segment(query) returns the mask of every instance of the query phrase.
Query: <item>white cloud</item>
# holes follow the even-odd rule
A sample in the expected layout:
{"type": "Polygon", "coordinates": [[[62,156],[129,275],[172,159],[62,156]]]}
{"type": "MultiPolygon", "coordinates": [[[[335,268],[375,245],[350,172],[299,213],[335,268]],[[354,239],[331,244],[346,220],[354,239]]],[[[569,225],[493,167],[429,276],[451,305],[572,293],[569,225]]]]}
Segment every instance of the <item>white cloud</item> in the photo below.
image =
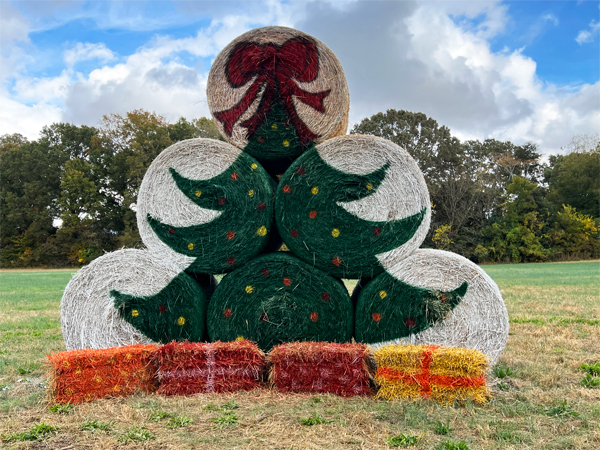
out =
{"type": "Polygon", "coordinates": [[[95,44],[91,43],[84,43],[78,42],[73,48],[69,49],[64,52],[64,60],[68,67],[72,67],[78,62],[97,59],[103,62],[110,61],[116,58],[115,57],[114,53],[106,47],[104,43],[99,43],[95,44]]]}
{"type": "Polygon", "coordinates": [[[580,31],[575,39],[577,43],[581,45],[585,43],[589,43],[593,41],[595,37],[600,31],[600,22],[596,22],[592,20],[589,25],[589,29],[580,31]]]}
{"type": "Polygon", "coordinates": [[[59,107],[42,102],[37,103],[31,106],[24,105],[23,103],[10,99],[5,93],[0,93],[0,102],[3,106],[0,109],[0,135],[17,133],[21,134],[31,140],[39,139],[39,132],[43,127],[59,121],[61,117],[61,111],[59,107]]]}

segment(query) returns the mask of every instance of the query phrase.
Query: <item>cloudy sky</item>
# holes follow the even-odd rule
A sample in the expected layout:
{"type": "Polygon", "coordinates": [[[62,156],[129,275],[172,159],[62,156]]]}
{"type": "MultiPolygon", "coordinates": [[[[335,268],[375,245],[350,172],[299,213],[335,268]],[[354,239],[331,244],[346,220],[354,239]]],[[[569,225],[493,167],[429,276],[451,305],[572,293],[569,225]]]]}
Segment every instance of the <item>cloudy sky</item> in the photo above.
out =
{"type": "Polygon", "coordinates": [[[276,0],[254,1],[0,1],[0,134],[20,133],[34,140],[43,126],[58,121],[95,126],[104,114],[125,112],[141,108],[164,115],[169,121],[210,115],[206,101],[206,80],[211,64],[218,52],[235,37],[250,29],[267,25],[291,26],[313,35],[332,49],[342,63],[349,85],[351,99],[350,124],[389,108],[425,113],[447,127],[461,139],[493,138],[521,143],[533,140],[545,154],[558,152],[576,135],[600,132],[600,1],[284,1],[276,0]]]}

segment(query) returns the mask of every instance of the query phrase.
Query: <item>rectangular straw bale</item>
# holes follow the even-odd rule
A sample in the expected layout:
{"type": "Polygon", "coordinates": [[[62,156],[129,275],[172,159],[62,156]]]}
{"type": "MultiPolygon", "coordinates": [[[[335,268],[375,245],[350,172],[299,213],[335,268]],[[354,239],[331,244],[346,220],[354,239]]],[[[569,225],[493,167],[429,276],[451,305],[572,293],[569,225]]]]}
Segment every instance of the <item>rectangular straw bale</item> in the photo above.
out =
{"type": "Polygon", "coordinates": [[[455,401],[464,402],[469,399],[477,403],[485,403],[491,396],[486,384],[486,373],[489,368],[487,357],[482,353],[473,349],[418,345],[389,345],[378,349],[375,353],[374,357],[378,367],[375,377],[376,382],[380,387],[376,397],[390,399],[415,399],[421,397],[430,398],[442,404],[451,404],[455,401]]]}
{"type": "Polygon", "coordinates": [[[265,355],[255,344],[247,340],[242,341],[205,343],[172,342],[163,346],[154,352],[153,359],[158,366],[157,376],[160,383],[157,393],[165,395],[188,395],[205,392],[232,392],[240,390],[252,390],[260,385],[265,364],[265,355]]]}
{"type": "Polygon", "coordinates": [[[150,359],[150,355],[157,347],[153,345],[134,345],[129,346],[94,350],[90,349],[74,350],[47,355],[48,369],[49,390],[51,401],[63,404],[67,403],[79,404],[99,398],[128,396],[137,391],[152,392],[156,389],[155,377],[155,369],[150,359]]]}
{"type": "Polygon", "coordinates": [[[360,344],[341,344],[322,342],[296,342],[275,346],[268,355],[271,363],[270,378],[271,383],[280,391],[286,392],[332,393],[343,396],[367,395],[371,393],[370,385],[371,375],[369,370],[370,366],[370,351],[367,346],[360,344]]]}

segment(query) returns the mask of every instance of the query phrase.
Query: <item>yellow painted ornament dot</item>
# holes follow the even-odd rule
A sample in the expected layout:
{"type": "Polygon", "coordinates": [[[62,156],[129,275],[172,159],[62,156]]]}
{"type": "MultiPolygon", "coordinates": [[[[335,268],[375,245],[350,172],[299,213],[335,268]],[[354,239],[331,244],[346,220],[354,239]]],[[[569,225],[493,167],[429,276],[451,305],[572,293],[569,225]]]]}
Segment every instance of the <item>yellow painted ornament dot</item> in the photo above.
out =
{"type": "Polygon", "coordinates": [[[271,129],[273,130],[277,130],[278,126],[277,128],[277,123],[276,125],[275,123],[271,125],[271,129]]]}
{"type": "Polygon", "coordinates": [[[178,325],[182,326],[184,325],[186,321],[184,317],[180,316],[182,317],[179,317],[177,322],[178,324],[178,325]]]}
{"type": "Polygon", "coordinates": [[[200,197],[202,193],[200,190],[198,190],[195,192],[195,196],[197,197],[200,197]]]}
{"type": "Polygon", "coordinates": [[[333,229],[331,233],[333,237],[337,238],[340,234],[340,233],[339,229],[333,229]]]}
{"type": "Polygon", "coordinates": [[[267,234],[267,230],[265,226],[261,226],[257,231],[256,234],[260,235],[261,236],[265,236],[267,234]]]}
{"type": "Polygon", "coordinates": [[[319,190],[320,189],[316,186],[311,189],[311,193],[314,195],[318,194],[319,190]]]}
{"type": "Polygon", "coordinates": [[[258,167],[257,164],[253,163],[251,166],[251,169],[255,170],[258,167]]]}
{"type": "Polygon", "coordinates": [[[382,299],[386,297],[387,296],[387,292],[383,290],[379,292],[380,299],[381,297],[382,299]]]}
{"type": "Polygon", "coordinates": [[[131,314],[133,317],[137,317],[139,314],[138,310],[132,310],[131,314]]]}
{"type": "Polygon", "coordinates": [[[251,285],[247,285],[245,289],[246,293],[250,294],[251,293],[253,292],[253,287],[251,285]]]}
{"type": "Polygon", "coordinates": [[[369,190],[372,190],[373,188],[373,187],[372,183],[367,183],[366,187],[368,191],[369,190]]]}
{"type": "Polygon", "coordinates": [[[243,336],[239,336],[234,340],[239,341],[243,341],[245,338],[243,336]]]}
{"type": "Polygon", "coordinates": [[[194,248],[194,244],[193,243],[189,243],[188,245],[188,249],[191,250],[195,249],[194,248]]]}
{"type": "Polygon", "coordinates": [[[254,190],[249,190],[248,193],[249,196],[252,197],[254,196],[254,190]]]}
{"type": "Polygon", "coordinates": [[[283,142],[283,146],[285,147],[289,147],[289,142],[288,140],[284,140],[283,142]]]}

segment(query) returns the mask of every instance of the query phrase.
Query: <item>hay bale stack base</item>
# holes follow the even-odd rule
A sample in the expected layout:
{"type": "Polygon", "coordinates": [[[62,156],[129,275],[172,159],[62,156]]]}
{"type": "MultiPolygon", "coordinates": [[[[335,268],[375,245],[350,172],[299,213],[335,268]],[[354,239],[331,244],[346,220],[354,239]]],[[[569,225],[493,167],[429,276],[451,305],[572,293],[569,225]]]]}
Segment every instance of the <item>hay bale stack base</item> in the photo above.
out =
{"type": "Polygon", "coordinates": [[[226,275],[217,286],[208,308],[207,323],[210,340],[232,341],[239,337],[255,341],[262,350],[268,351],[275,345],[287,342],[300,341],[348,342],[352,336],[353,308],[347,291],[341,282],[323,273],[292,256],[281,252],[262,256],[251,261],[241,268],[226,275]]]}
{"type": "Polygon", "coordinates": [[[240,390],[252,390],[260,385],[265,362],[265,356],[255,344],[246,340],[226,343],[221,342],[205,343],[172,342],[161,347],[151,356],[157,367],[157,375],[160,385],[157,392],[164,395],[191,395],[199,393],[226,392],[234,392],[240,390]]]}
{"type": "Polygon", "coordinates": [[[139,193],[137,207],[137,219],[140,235],[145,245],[188,272],[207,273],[222,273],[230,271],[243,264],[257,254],[267,245],[273,220],[273,180],[255,159],[225,142],[208,139],[192,139],[179,142],[166,149],[153,161],[145,175],[139,193]]]}
{"type": "Polygon", "coordinates": [[[348,278],[373,277],[410,254],[423,242],[429,226],[431,211],[428,191],[423,176],[416,163],[405,150],[386,140],[372,136],[350,135],[329,140],[308,151],[295,161],[283,175],[277,188],[275,212],[278,230],[287,246],[298,257],[333,276],[348,278]]]}
{"type": "Polygon", "coordinates": [[[376,396],[387,400],[429,398],[441,404],[450,405],[457,401],[463,403],[469,399],[477,403],[485,403],[491,396],[486,385],[486,373],[489,367],[487,357],[479,351],[470,349],[440,347],[436,346],[390,345],[378,349],[375,353],[374,357],[378,367],[375,377],[375,381],[380,387],[376,396]]]}
{"type": "Polygon", "coordinates": [[[209,108],[221,133],[228,141],[262,161],[291,159],[299,155],[313,144],[345,133],[348,125],[349,95],[342,67],[333,53],[320,41],[300,31],[284,27],[265,27],[250,31],[238,37],[223,49],[212,64],[207,84],[207,97],[209,108]]]}
{"type": "Polygon", "coordinates": [[[279,391],[286,392],[331,393],[342,396],[371,395],[369,366],[371,354],[367,346],[358,344],[343,344],[316,342],[296,342],[275,346],[268,355],[269,360],[272,365],[269,377],[270,381],[279,391]]]}
{"type": "Polygon", "coordinates": [[[48,374],[50,398],[52,402],[63,404],[79,404],[100,398],[109,397],[122,397],[130,395],[138,391],[149,392],[156,390],[155,376],[155,369],[150,359],[151,353],[157,349],[155,345],[134,345],[129,346],[96,350],[76,350],[57,353],[48,355],[48,374]]]}

